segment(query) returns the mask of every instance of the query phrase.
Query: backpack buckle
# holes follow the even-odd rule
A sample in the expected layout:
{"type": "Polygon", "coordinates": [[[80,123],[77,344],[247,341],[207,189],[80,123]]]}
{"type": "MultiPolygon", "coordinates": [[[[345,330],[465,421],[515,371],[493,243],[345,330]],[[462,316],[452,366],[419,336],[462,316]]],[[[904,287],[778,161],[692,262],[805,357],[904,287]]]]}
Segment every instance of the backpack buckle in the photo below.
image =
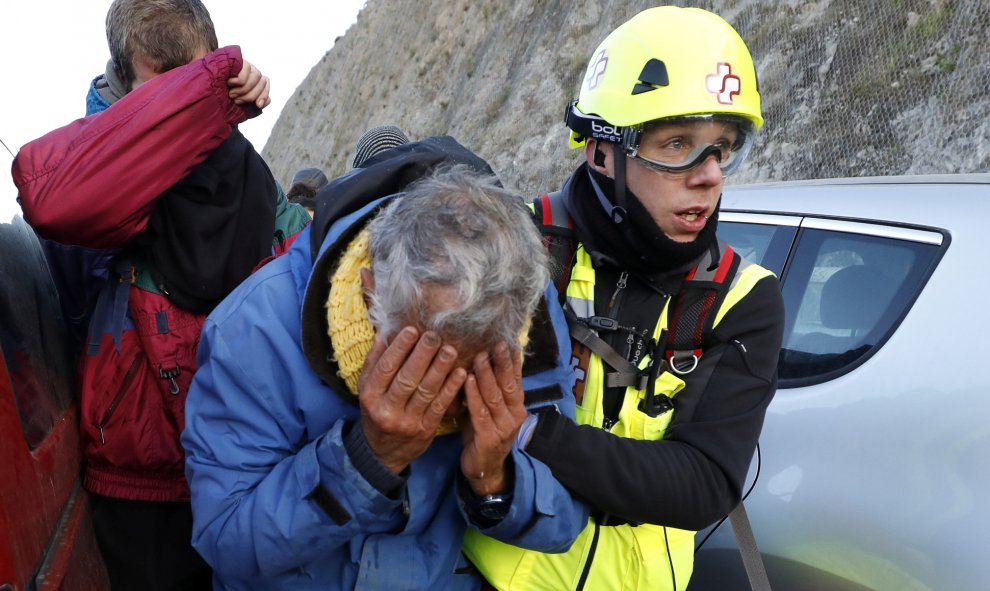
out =
{"type": "Polygon", "coordinates": [[[612,331],[617,330],[620,326],[617,320],[611,318],[598,316],[591,316],[593,317],[586,318],[585,321],[588,327],[595,330],[608,331],[612,331]]]}
{"type": "Polygon", "coordinates": [[[656,417],[669,411],[674,408],[672,401],[668,396],[661,394],[646,394],[648,395],[639,401],[638,409],[651,418],[656,417]]]}

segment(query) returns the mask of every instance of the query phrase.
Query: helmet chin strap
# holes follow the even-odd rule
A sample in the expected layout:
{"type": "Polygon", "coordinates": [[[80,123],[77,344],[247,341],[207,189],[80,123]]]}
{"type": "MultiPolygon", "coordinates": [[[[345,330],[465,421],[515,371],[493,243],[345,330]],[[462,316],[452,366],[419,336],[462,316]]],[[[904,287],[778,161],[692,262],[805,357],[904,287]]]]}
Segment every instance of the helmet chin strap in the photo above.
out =
{"type": "MultiPolygon", "coordinates": [[[[614,203],[606,197],[597,183],[592,180],[599,202],[611,221],[617,225],[628,241],[633,238],[633,232],[628,219],[626,180],[626,155],[620,144],[612,143],[614,175],[614,203]]],[[[595,163],[599,166],[604,166],[604,160],[599,165],[597,156],[595,163]]],[[[598,145],[595,150],[598,151],[598,145]]]]}
{"type": "MultiPolygon", "coordinates": [[[[620,143],[611,143],[613,159],[613,168],[614,194],[613,199],[609,199],[595,181],[591,179],[600,204],[609,218],[619,229],[629,243],[634,243],[635,235],[628,213],[628,202],[629,198],[626,181],[627,162],[628,156],[620,143]]],[[[596,153],[594,162],[598,166],[604,166],[604,154],[596,144],[595,149],[596,153]]]]}
{"type": "Polygon", "coordinates": [[[625,151],[620,144],[613,144],[613,158],[616,206],[611,209],[610,217],[631,244],[635,238],[633,229],[629,219],[627,203],[628,199],[626,184],[626,173],[627,157],[625,151]]]}
{"type": "MultiPolygon", "coordinates": [[[[614,171],[614,203],[605,195],[592,177],[592,183],[595,188],[599,202],[609,219],[621,228],[627,227],[628,214],[626,192],[626,180],[625,176],[626,165],[624,151],[620,158],[621,145],[612,143],[612,147],[614,171]]],[[[605,167],[605,154],[600,149],[599,145],[595,145],[594,164],[599,167],[605,167]]],[[[602,140],[594,140],[600,144],[602,140]]]]}
{"type": "Polygon", "coordinates": [[[611,213],[612,220],[622,227],[626,225],[628,215],[626,193],[626,156],[624,151],[619,144],[613,144],[613,158],[616,204],[611,213]]]}

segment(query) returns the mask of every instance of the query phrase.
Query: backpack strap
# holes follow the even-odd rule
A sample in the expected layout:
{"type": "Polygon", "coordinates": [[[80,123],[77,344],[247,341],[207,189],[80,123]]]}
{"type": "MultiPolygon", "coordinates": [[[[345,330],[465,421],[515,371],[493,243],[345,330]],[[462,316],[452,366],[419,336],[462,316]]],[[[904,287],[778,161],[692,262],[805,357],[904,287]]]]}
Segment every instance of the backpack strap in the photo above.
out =
{"type": "Polygon", "coordinates": [[[771,587],[763,560],[757,545],[753,530],[742,500],[737,507],[730,513],[729,517],[742,558],[747,576],[753,591],[771,591],[771,587]]]}
{"type": "Polygon", "coordinates": [[[137,281],[136,269],[129,257],[119,255],[112,264],[108,279],[99,292],[93,315],[90,320],[88,330],[89,342],[87,348],[87,354],[93,356],[99,353],[103,333],[109,331],[116,350],[121,351],[122,335],[127,326],[127,313],[130,287],[137,281]]]}
{"type": "Polygon", "coordinates": [[[728,244],[718,241],[702,257],[696,266],[687,273],[671,305],[667,327],[668,336],[664,351],[664,355],[672,372],[682,375],[692,372],[696,367],[713,329],[714,315],[723,301],[734,279],[740,263],[740,258],[728,244]]]}
{"type": "Polygon", "coordinates": [[[606,321],[616,322],[608,318],[600,317],[594,317],[587,319],[579,319],[569,307],[565,304],[564,311],[570,335],[575,341],[579,342],[596,354],[615,371],[606,373],[604,382],[606,387],[625,387],[632,386],[638,389],[646,389],[649,378],[649,371],[642,371],[616,351],[596,334],[592,329],[607,330],[613,330],[617,327],[617,323],[611,326],[605,325],[606,321]]]}
{"type": "Polygon", "coordinates": [[[533,201],[534,220],[543,238],[543,244],[550,257],[550,266],[551,280],[557,290],[560,303],[566,303],[566,292],[577,249],[577,242],[573,228],[573,221],[566,209],[561,192],[557,191],[542,195],[533,201]]]}

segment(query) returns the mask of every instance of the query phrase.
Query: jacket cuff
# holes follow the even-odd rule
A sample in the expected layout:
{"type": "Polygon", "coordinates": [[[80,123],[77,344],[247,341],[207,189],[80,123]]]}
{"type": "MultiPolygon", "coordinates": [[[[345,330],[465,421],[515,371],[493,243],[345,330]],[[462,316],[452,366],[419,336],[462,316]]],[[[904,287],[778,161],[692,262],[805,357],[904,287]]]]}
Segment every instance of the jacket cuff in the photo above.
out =
{"type": "Polygon", "coordinates": [[[243,60],[240,46],[230,45],[218,49],[203,58],[205,66],[212,75],[212,86],[214,95],[219,102],[222,110],[225,114],[225,121],[232,126],[259,115],[262,111],[252,103],[243,103],[239,105],[229,98],[227,80],[238,75],[243,66],[243,60]]]}
{"type": "Polygon", "coordinates": [[[397,475],[382,464],[369,447],[362,428],[354,423],[350,423],[346,427],[347,431],[344,435],[344,447],[353,465],[366,481],[387,497],[394,498],[406,482],[409,476],[408,469],[397,475]]]}
{"type": "Polygon", "coordinates": [[[456,490],[459,502],[469,521],[479,529],[488,529],[500,523],[506,516],[511,506],[514,494],[512,486],[506,493],[482,497],[474,493],[463,474],[459,473],[456,477],[456,490]],[[487,517],[481,514],[480,508],[485,499],[499,497],[504,503],[503,507],[504,512],[499,516],[487,517]]]}
{"type": "Polygon", "coordinates": [[[524,448],[526,452],[535,458],[549,465],[548,460],[554,456],[554,451],[558,445],[558,441],[563,431],[569,424],[574,425],[571,421],[555,411],[538,412],[538,420],[529,441],[524,448]]]}

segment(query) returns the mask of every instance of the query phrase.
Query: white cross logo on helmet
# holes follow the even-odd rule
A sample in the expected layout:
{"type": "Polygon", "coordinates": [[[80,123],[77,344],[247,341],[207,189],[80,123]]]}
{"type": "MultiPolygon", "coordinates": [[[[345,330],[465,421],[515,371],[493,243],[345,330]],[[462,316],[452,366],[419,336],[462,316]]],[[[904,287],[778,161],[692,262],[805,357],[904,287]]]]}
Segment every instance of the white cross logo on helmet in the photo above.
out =
{"type": "Polygon", "coordinates": [[[740,78],[732,73],[731,64],[722,62],[717,64],[717,73],[706,75],[705,87],[708,92],[715,94],[719,103],[729,105],[733,104],[733,96],[739,94],[741,89],[740,78]]]}
{"type": "Polygon", "coordinates": [[[592,89],[596,88],[605,72],[608,62],[608,58],[604,49],[603,48],[593,59],[592,64],[589,68],[587,78],[588,89],[592,89]]]}

